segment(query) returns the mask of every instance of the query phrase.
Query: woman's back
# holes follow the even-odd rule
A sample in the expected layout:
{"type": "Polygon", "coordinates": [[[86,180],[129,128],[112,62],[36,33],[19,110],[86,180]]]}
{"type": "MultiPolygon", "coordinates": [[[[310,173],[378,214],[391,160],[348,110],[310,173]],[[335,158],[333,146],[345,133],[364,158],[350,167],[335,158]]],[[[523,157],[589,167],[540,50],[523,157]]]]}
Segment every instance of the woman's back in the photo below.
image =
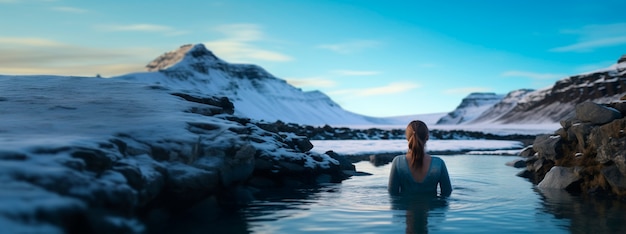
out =
{"type": "Polygon", "coordinates": [[[431,193],[433,194],[437,194],[437,185],[439,184],[441,191],[441,195],[445,196],[449,196],[452,190],[448,172],[445,163],[441,158],[435,157],[431,157],[432,159],[429,166],[426,175],[421,182],[415,180],[411,171],[410,165],[406,155],[399,155],[394,158],[392,165],[389,181],[389,192],[393,194],[431,193]]]}

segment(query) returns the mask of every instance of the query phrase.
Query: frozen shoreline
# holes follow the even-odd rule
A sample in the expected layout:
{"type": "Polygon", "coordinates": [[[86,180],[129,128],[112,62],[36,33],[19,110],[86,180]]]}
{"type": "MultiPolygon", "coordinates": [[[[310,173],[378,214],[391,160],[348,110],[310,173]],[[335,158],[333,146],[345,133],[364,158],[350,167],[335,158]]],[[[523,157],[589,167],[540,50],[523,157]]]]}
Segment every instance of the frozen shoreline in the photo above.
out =
{"type": "MultiPolygon", "coordinates": [[[[406,152],[407,146],[406,140],[312,140],[311,142],[314,146],[311,151],[318,153],[322,153],[331,150],[339,154],[348,155],[378,154],[400,152],[406,152]]],[[[437,151],[435,152],[450,151],[454,152],[461,151],[481,151],[510,150],[521,150],[523,146],[522,142],[517,141],[497,140],[431,140],[427,142],[426,151],[437,151]]]]}

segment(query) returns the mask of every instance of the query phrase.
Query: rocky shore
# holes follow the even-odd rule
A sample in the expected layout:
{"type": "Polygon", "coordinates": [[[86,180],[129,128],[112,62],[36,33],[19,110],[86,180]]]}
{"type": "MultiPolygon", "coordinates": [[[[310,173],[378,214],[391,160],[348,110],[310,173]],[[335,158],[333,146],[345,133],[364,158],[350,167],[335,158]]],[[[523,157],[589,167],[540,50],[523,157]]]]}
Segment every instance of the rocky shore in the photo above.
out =
{"type": "Polygon", "coordinates": [[[536,136],[532,147],[524,151],[522,155],[528,157],[525,161],[525,169],[517,175],[527,178],[542,189],[562,189],[577,194],[591,194],[603,196],[611,196],[626,197],[626,117],[626,95],[618,101],[606,104],[599,104],[591,102],[584,102],[577,105],[575,109],[575,117],[561,121],[562,128],[556,130],[554,134],[536,136]]]}
{"type": "Polygon", "coordinates": [[[227,98],[208,96],[192,92],[182,92],[161,86],[98,78],[46,77],[0,77],[0,164],[0,224],[7,233],[142,233],[147,228],[142,220],[156,211],[167,214],[187,209],[201,202],[212,201],[219,207],[230,209],[252,199],[256,190],[282,187],[314,186],[320,183],[337,183],[354,174],[354,166],[337,155],[310,152],[313,146],[306,137],[287,132],[276,131],[269,125],[233,115],[234,106],[227,98]]]}

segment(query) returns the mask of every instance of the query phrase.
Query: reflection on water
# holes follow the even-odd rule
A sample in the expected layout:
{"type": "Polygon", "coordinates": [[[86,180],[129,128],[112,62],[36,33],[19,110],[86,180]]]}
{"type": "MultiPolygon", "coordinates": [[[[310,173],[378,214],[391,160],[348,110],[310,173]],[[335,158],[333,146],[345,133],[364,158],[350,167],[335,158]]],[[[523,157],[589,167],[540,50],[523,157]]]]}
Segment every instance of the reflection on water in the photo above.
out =
{"type": "Polygon", "coordinates": [[[198,206],[190,212],[173,217],[154,219],[164,221],[150,229],[156,233],[406,233],[604,233],[626,233],[626,202],[610,199],[583,198],[558,190],[539,190],[525,179],[514,175],[520,170],[503,165],[515,158],[503,156],[440,156],[447,164],[454,190],[449,198],[418,197],[410,199],[390,196],[386,189],[390,165],[377,167],[367,162],[356,163],[357,170],[371,173],[371,176],[357,176],[337,184],[328,184],[320,187],[294,190],[277,190],[257,195],[257,200],[239,211],[217,211],[209,201],[204,208],[198,206]]]}
{"type": "Polygon", "coordinates": [[[536,189],[542,196],[543,211],[553,214],[555,218],[570,220],[570,225],[567,227],[571,233],[626,233],[626,201],[609,198],[593,198],[578,196],[574,196],[563,190],[551,189],[536,189]]]}
{"type": "Polygon", "coordinates": [[[434,197],[430,195],[415,195],[411,196],[390,196],[391,209],[405,211],[404,218],[405,216],[406,233],[427,233],[429,229],[436,229],[441,224],[445,217],[445,213],[448,204],[446,198],[438,197],[434,197]],[[430,225],[428,224],[430,219],[430,225]]]}

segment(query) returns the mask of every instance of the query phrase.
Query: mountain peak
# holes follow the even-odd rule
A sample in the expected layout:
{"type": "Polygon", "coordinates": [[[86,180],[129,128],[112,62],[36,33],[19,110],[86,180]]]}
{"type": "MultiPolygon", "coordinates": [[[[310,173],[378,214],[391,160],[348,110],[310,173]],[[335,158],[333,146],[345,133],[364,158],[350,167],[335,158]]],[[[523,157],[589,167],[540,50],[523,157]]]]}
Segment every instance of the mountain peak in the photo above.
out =
{"type": "Polygon", "coordinates": [[[219,63],[223,61],[216,56],[202,44],[186,44],[175,50],[165,53],[149,63],[146,67],[148,71],[155,71],[164,70],[184,61],[188,61],[194,63],[219,63]]]}

